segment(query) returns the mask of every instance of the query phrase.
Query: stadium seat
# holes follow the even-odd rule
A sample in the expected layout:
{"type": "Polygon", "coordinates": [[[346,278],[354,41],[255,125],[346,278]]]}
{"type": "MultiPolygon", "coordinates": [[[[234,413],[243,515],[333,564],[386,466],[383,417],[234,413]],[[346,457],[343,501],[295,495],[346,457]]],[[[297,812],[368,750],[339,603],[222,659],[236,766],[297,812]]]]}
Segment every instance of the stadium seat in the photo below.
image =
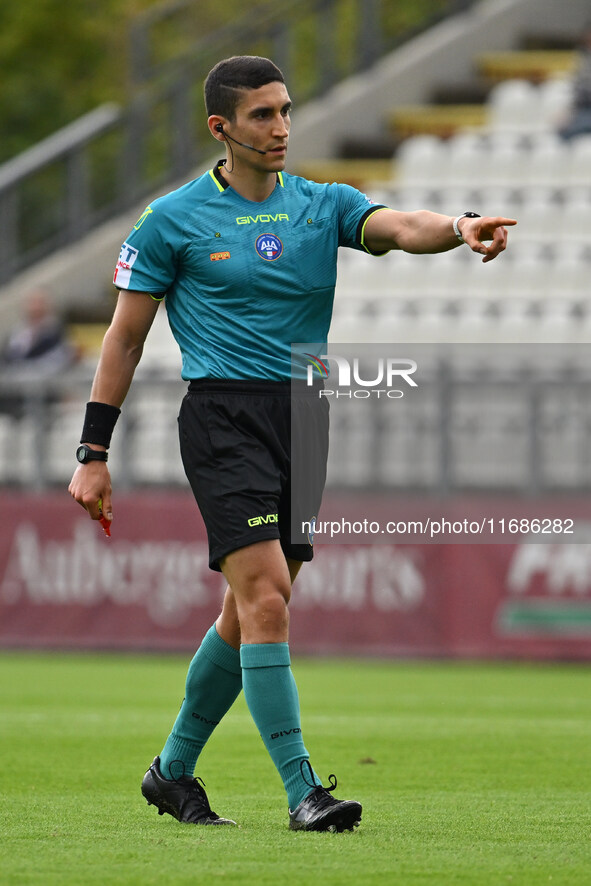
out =
{"type": "Polygon", "coordinates": [[[506,298],[497,302],[496,310],[497,316],[497,330],[502,337],[501,341],[516,342],[529,340],[532,329],[535,325],[536,309],[538,302],[538,298],[519,296],[514,295],[510,298],[506,298]]]}
{"type": "Polygon", "coordinates": [[[465,341],[469,341],[469,333],[478,334],[479,341],[483,331],[494,326],[494,308],[496,303],[494,299],[477,294],[463,296],[456,300],[457,321],[465,341]]]}
{"type": "Polygon", "coordinates": [[[376,322],[373,303],[375,299],[372,292],[368,295],[366,291],[361,291],[356,294],[347,291],[338,293],[335,298],[335,308],[330,330],[330,339],[331,343],[342,342],[351,342],[371,340],[375,340],[376,322]]]}
{"type": "Polygon", "coordinates": [[[382,284],[378,294],[385,297],[394,296],[400,298],[413,298],[417,290],[417,284],[421,274],[421,257],[408,254],[402,251],[397,250],[378,260],[382,277],[382,284]]]}
{"type": "Polygon", "coordinates": [[[135,395],[128,406],[127,419],[130,424],[130,437],[133,454],[133,478],[136,483],[181,483],[186,482],[179,451],[177,419],[181,397],[185,390],[185,386],[179,382],[179,396],[171,396],[171,390],[167,387],[158,388],[154,385],[143,387],[134,391],[135,395]]]}
{"type": "Polygon", "coordinates": [[[327,482],[350,487],[362,487],[374,482],[374,460],[367,455],[371,452],[373,438],[370,421],[364,421],[365,410],[369,407],[367,401],[343,399],[336,402],[331,410],[331,433],[329,455],[327,470],[327,482]]]}
{"type": "Polygon", "coordinates": [[[387,186],[377,187],[372,185],[365,188],[365,192],[369,199],[375,203],[393,208],[395,208],[395,189],[390,179],[387,186]]]}
{"type": "Polygon", "coordinates": [[[400,211],[415,211],[421,209],[429,209],[435,211],[439,211],[438,190],[426,187],[406,186],[402,184],[392,191],[392,198],[390,204],[390,208],[400,211]]]}
{"type": "Polygon", "coordinates": [[[590,469],[585,446],[581,446],[581,441],[587,437],[590,417],[588,410],[580,395],[580,390],[567,383],[546,393],[541,406],[540,463],[543,483],[547,486],[567,488],[580,488],[581,481],[588,481],[590,469]]]}
{"type": "Polygon", "coordinates": [[[417,322],[425,331],[431,327],[442,330],[445,329],[455,322],[454,311],[454,302],[452,298],[448,298],[443,295],[422,295],[413,302],[416,310],[417,322]]]}
{"type": "Polygon", "coordinates": [[[4,422],[3,435],[3,472],[2,481],[12,485],[33,488],[39,485],[41,479],[39,460],[37,453],[39,445],[38,432],[38,426],[34,416],[26,415],[19,419],[10,419],[4,422]]]}
{"type": "Polygon", "coordinates": [[[47,475],[52,482],[68,482],[75,468],[74,453],[79,443],[82,419],[79,402],[75,401],[71,402],[66,401],[55,405],[51,411],[49,419],[49,427],[46,434],[45,447],[47,462],[47,475]]]}
{"type": "Polygon", "coordinates": [[[527,182],[532,185],[547,188],[553,186],[559,186],[565,181],[565,171],[569,168],[571,149],[559,137],[553,134],[547,134],[544,138],[535,141],[527,155],[527,164],[524,170],[523,182],[527,182]]]}
{"type": "Polygon", "coordinates": [[[151,328],[146,340],[141,362],[138,368],[139,377],[152,372],[167,373],[172,377],[177,378],[180,373],[181,363],[180,353],[169,326],[165,308],[163,304],[158,309],[151,328]]]}
{"type": "Polygon", "coordinates": [[[588,260],[581,256],[562,254],[558,253],[550,263],[543,288],[544,295],[551,297],[562,296],[574,299],[581,299],[589,295],[590,289],[590,283],[589,264],[588,260]]]}
{"type": "Polygon", "coordinates": [[[515,279],[515,266],[507,254],[500,256],[493,262],[483,264],[477,255],[471,256],[472,260],[468,264],[462,289],[465,293],[473,293],[477,297],[488,297],[494,299],[502,299],[516,286],[515,279]]]}
{"type": "Polygon", "coordinates": [[[502,183],[506,187],[519,187],[527,177],[530,160],[530,155],[523,145],[507,142],[490,150],[489,161],[484,167],[482,178],[483,183],[494,184],[502,183]]]}
{"type": "Polygon", "coordinates": [[[571,330],[573,324],[578,324],[580,317],[580,313],[578,309],[578,302],[566,296],[555,295],[541,299],[538,306],[539,310],[539,325],[545,327],[551,330],[555,329],[561,333],[567,332],[571,330]]]}
{"type": "Polygon", "coordinates": [[[452,407],[450,418],[450,431],[452,439],[452,452],[455,456],[452,471],[455,483],[469,488],[491,488],[499,489],[519,487],[527,475],[524,469],[528,451],[528,418],[523,409],[523,399],[510,382],[499,386],[495,396],[487,385],[486,409],[482,408],[484,390],[477,386],[468,388],[459,395],[452,407]]]}
{"type": "Polygon", "coordinates": [[[560,213],[560,204],[552,190],[535,188],[527,192],[520,207],[516,208],[514,213],[518,223],[509,233],[511,244],[534,240],[553,242],[556,238],[556,230],[552,220],[556,220],[560,213]]]}
{"type": "Polygon", "coordinates": [[[449,184],[434,192],[434,205],[428,207],[445,214],[456,216],[465,210],[466,207],[473,208],[476,212],[479,207],[479,203],[478,198],[473,187],[449,184]]]}
{"type": "Polygon", "coordinates": [[[433,488],[439,477],[441,455],[438,434],[438,404],[434,402],[426,395],[419,400],[397,405],[403,407],[385,411],[382,417],[384,433],[379,436],[375,455],[379,481],[387,486],[422,488],[433,488]]]}
{"type": "Polygon", "coordinates": [[[9,415],[0,414],[0,483],[10,483],[13,479],[11,468],[11,463],[12,445],[15,432],[15,420],[9,415]]]}
{"type": "Polygon", "coordinates": [[[538,88],[527,80],[519,79],[509,79],[494,86],[489,96],[489,125],[493,131],[527,132],[539,127],[539,114],[538,107],[539,103],[538,88]]]}
{"type": "MultiPolygon", "coordinates": [[[[468,204],[483,214],[492,216],[499,215],[518,218],[522,202],[522,195],[520,190],[501,183],[479,187],[472,192],[472,202],[468,204]]],[[[511,230],[509,237],[513,237],[515,229],[511,230]]]]}
{"type": "Polygon", "coordinates": [[[446,182],[448,186],[468,188],[475,188],[483,184],[482,177],[482,169],[487,160],[487,154],[485,144],[480,136],[462,135],[450,140],[448,148],[448,164],[447,175],[441,177],[440,182],[446,182]]]}
{"type": "MultiPolygon", "coordinates": [[[[376,260],[365,253],[346,250],[350,254],[347,259],[341,262],[338,268],[337,279],[337,291],[345,291],[362,292],[371,289],[379,272],[376,266],[376,260]]],[[[340,252],[345,253],[345,249],[340,252]]]]}
{"type": "Polygon", "coordinates": [[[493,133],[507,132],[531,135],[547,132],[554,132],[567,117],[572,100],[572,82],[566,77],[554,77],[538,85],[522,79],[512,79],[497,84],[491,91],[489,98],[489,125],[493,133]]]}
{"type": "Polygon", "coordinates": [[[573,100],[573,89],[572,78],[562,76],[550,79],[539,85],[539,112],[541,120],[545,123],[548,128],[554,131],[568,118],[573,100]]]}
{"type": "Polygon", "coordinates": [[[581,187],[588,188],[590,183],[591,157],[591,134],[589,135],[582,135],[572,140],[568,147],[568,152],[567,161],[562,170],[562,176],[561,180],[569,186],[576,188],[581,187]]]}
{"type": "Polygon", "coordinates": [[[566,191],[555,215],[552,219],[553,231],[560,231],[560,239],[568,239],[587,245],[590,241],[589,233],[591,229],[591,193],[577,189],[576,191],[566,191]]]}
{"type": "Polygon", "coordinates": [[[434,183],[438,184],[446,178],[447,168],[447,151],[445,143],[435,136],[425,135],[406,139],[401,145],[397,153],[398,179],[405,187],[428,187],[434,183]]]}

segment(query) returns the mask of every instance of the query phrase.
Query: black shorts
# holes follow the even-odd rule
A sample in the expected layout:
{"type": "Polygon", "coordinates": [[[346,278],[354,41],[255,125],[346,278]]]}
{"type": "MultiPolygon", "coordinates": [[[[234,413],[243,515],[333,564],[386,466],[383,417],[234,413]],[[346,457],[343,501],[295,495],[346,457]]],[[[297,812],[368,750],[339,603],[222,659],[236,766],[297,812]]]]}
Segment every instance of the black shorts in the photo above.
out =
{"type": "Polygon", "coordinates": [[[185,470],[206,526],[209,544],[209,566],[220,572],[219,560],[233,551],[261,540],[279,539],[285,555],[295,560],[308,561],[313,557],[312,534],[306,525],[317,516],[325,483],[328,446],[328,403],[316,387],[294,393],[290,382],[238,381],[199,379],[191,382],[178,414],[181,454],[185,470]]]}

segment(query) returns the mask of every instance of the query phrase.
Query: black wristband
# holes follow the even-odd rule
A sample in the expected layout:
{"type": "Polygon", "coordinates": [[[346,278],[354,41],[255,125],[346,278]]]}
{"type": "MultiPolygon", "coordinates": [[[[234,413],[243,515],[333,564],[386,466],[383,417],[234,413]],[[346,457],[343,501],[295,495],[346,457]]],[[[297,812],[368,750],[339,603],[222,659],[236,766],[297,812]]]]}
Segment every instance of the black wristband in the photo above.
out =
{"type": "Polygon", "coordinates": [[[121,412],[120,408],[104,403],[91,401],[87,403],[85,418],[80,443],[92,443],[103,446],[108,449],[110,445],[112,434],[116,423],[121,412]]]}

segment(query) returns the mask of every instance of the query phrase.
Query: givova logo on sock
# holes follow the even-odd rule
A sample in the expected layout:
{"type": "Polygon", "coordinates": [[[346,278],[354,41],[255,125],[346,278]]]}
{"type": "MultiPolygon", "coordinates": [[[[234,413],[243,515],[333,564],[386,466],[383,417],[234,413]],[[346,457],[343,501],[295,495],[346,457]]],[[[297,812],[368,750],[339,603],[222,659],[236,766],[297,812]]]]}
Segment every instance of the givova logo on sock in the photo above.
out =
{"type": "Polygon", "coordinates": [[[191,716],[194,718],[207,725],[211,725],[215,726],[219,725],[219,720],[209,719],[197,712],[192,712],[191,716]]]}
{"type": "Polygon", "coordinates": [[[280,737],[287,736],[291,734],[300,734],[302,730],[300,727],[296,727],[288,730],[283,730],[278,732],[272,733],[270,737],[272,741],[280,737]]]}

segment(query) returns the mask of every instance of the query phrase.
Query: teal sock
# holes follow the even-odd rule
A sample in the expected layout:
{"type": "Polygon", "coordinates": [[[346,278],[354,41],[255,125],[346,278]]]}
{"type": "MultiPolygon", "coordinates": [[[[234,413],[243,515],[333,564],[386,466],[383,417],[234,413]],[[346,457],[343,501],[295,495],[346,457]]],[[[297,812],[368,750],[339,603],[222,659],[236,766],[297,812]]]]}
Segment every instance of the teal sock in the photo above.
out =
{"type": "Polygon", "coordinates": [[[240,665],[240,653],[221,639],[214,624],[205,636],[188,669],[184,698],[177,718],[160,756],[160,768],[164,778],[177,778],[183,775],[192,776],[200,753],[214,729],[233,703],[242,688],[242,673],[240,665]]]}
{"type": "Polygon", "coordinates": [[[306,778],[301,773],[301,762],[310,759],[301,735],[299,700],[297,689],[290,665],[289,647],[287,643],[269,644],[242,644],[240,650],[245,698],[251,714],[266,747],[283,781],[287,794],[289,807],[292,811],[312,791],[313,783],[320,784],[319,778],[305,766],[306,778]]]}

